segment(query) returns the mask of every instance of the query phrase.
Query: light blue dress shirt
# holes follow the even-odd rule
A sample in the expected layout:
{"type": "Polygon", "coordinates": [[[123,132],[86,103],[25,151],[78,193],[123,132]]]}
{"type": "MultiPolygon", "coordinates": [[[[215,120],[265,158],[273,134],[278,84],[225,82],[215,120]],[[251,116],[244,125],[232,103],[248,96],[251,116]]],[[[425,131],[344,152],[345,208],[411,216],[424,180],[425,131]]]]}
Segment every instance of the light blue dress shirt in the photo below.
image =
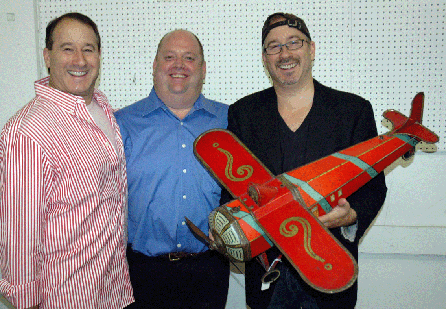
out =
{"type": "Polygon", "coordinates": [[[175,116],[158,97],[153,89],[148,97],[116,112],[115,116],[121,130],[126,158],[129,196],[128,230],[129,242],[134,250],[149,256],[155,256],[172,252],[202,252],[207,250],[207,246],[193,235],[183,219],[187,217],[203,231],[207,234],[209,229],[208,216],[213,209],[219,205],[221,189],[218,184],[194,156],[193,151],[194,140],[202,133],[210,129],[227,127],[227,119],[228,105],[210,100],[200,95],[188,115],[182,120],[175,116]]]}

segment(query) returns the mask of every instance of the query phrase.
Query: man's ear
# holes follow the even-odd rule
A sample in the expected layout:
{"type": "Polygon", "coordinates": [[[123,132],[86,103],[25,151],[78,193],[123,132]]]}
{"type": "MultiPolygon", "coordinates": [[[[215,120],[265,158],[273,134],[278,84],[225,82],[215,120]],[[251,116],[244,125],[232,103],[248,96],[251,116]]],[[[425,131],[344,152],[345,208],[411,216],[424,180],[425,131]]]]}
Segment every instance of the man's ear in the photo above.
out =
{"type": "Polygon", "coordinates": [[[46,66],[49,70],[50,66],[50,54],[49,56],[50,50],[48,48],[44,48],[43,52],[43,56],[45,63],[46,66]]]}
{"type": "Polygon", "coordinates": [[[262,54],[262,61],[264,67],[265,65],[266,59],[266,55],[263,51],[262,54]]]}
{"type": "Polygon", "coordinates": [[[203,69],[203,81],[205,79],[206,75],[206,63],[203,59],[202,71],[203,69]]]}
{"type": "Polygon", "coordinates": [[[152,71],[152,75],[154,75],[156,64],[157,66],[157,57],[156,55],[153,62],[152,71]]]}
{"type": "Polygon", "coordinates": [[[315,42],[312,41],[308,44],[310,44],[311,53],[312,57],[312,61],[316,60],[315,59],[316,48],[315,43],[315,42]]]}

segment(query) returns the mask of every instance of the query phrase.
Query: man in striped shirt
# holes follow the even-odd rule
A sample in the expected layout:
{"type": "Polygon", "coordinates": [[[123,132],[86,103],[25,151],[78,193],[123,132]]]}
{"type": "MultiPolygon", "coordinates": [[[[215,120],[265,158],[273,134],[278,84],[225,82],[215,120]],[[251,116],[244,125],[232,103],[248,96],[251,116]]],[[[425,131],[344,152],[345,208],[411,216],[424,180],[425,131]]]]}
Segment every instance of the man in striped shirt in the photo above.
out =
{"type": "Polygon", "coordinates": [[[134,301],[125,255],[126,241],[125,225],[127,182],[122,141],[112,110],[104,94],[94,87],[99,72],[101,51],[100,38],[96,25],[90,18],[78,13],[68,13],[50,22],[46,30],[46,47],[43,54],[50,76],[35,82],[36,97],[7,122],[0,136],[0,268],[2,276],[0,283],[0,291],[16,308],[77,308],[104,309],[123,308],[134,301]]]}

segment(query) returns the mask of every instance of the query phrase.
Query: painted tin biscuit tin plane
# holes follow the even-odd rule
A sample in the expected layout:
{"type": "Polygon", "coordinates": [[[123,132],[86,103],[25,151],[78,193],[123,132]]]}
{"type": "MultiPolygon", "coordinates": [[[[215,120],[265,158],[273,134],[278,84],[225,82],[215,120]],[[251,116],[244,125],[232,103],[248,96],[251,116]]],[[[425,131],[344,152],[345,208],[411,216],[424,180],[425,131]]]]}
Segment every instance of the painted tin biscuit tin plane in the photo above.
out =
{"type": "Polygon", "coordinates": [[[287,258],[303,279],[313,288],[326,293],[335,293],[345,290],[356,281],[358,273],[358,265],[353,257],[317,218],[327,213],[336,206],[340,198],[347,198],[400,157],[407,159],[415,153],[415,146],[421,141],[431,144],[438,142],[438,136],[422,125],[424,94],[419,92],[413,100],[409,118],[394,110],[385,111],[383,116],[393,124],[393,129],[387,133],[363,142],[278,176],[274,176],[233,134],[225,130],[216,129],[205,132],[196,139],[194,145],[195,155],[201,162],[225,187],[236,199],[215,209],[209,216],[210,230],[212,240],[199,230],[186,218],[191,229],[209,242],[210,248],[218,251],[232,260],[241,262],[250,260],[275,245],[287,258]]]}

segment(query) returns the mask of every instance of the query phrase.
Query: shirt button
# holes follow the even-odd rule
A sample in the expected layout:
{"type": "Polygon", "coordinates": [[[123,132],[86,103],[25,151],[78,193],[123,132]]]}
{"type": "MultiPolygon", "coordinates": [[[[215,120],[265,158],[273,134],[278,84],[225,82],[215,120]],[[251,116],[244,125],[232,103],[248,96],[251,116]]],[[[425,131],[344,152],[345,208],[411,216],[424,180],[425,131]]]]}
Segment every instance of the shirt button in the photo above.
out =
{"type": "Polygon", "coordinates": [[[177,248],[181,248],[181,244],[177,244],[177,248]]]}
{"type": "Polygon", "coordinates": [[[186,195],[183,195],[183,199],[186,199],[186,195]]]}
{"type": "Polygon", "coordinates": [[[186,223],[184,220],[182,223],[183,226],[187,224],[186,223]]]}
{"type": "Polygon", "coordinates": [[[180,122],[180,124],[182,127],[184,123],[182,122],[180,122]]]}
{"type": "Polygon", "coordinates": [[[185,169],[183,169],[183,173],[186,173],[188,171],[185,169]]]}
{"type": "Polygon", "coordinates": [[[182,148],[186,148],[186,144],[182,144],[182,148]]]}

